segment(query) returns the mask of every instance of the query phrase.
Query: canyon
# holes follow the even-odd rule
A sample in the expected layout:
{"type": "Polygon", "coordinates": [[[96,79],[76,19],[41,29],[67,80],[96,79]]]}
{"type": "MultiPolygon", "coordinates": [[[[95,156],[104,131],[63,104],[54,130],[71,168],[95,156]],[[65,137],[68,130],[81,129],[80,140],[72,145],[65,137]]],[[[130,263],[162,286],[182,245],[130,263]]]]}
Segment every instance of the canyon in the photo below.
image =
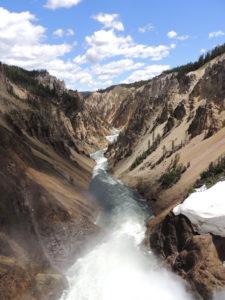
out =
{"type": "MultiPolygon", "coordinates": [[[[225,286],[224,249],[225,242],[224,238],[210,233],[204,234],[196,232],[188,218],[182,215],[175,216],[171,210],[180,203],[197,187],[204,183],[198,180],[211,163],[216,164],[225,154],[225,53],[220,53],[193,70],[182,74],[178,71],[166,72],[152,79],[131,84],[122,84],[90,93],[83,93],[66,89],[65,84],[44,71],[26,71],[21,68],[0,64],[0,145],[1,163],[0,244],[0,299],[59,299],[68,284],[64,275],[67,270],[88,248],[89,241],[101,238],[103,228],[95,222],[104,199],[99,202],[96,198],[107,198],[109,194],[101,192],[96,196],[90,191],[94,181],[92,174],[95,164],[90,155],[104,148],[109,171],[115,178],[131,188],[143,199],[146,211],[151,211],[154,217],[148,216],[144,245],[162,258],[167,268],[173,271],[188,282],[188,288],[196,299],[212,299],[216,290],[220,291],[225,286]],[[118,134],[118,139],[105,138],[111,135],[112,130],[118,134]]],[[[124,198],[118,192],[117,201],[124,198]]]]}

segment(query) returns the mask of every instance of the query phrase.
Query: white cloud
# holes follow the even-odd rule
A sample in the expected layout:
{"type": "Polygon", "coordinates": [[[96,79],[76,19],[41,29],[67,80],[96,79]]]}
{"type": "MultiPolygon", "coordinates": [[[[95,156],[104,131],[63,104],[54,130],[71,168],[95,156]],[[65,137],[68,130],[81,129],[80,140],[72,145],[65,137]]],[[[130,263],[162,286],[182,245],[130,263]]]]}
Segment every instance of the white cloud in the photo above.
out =
{"type": "Polygon", "coordinates": [[[45,38],[46,38],[45,33],[46,32],[45,28],[35,23],[35,16],[28,12],[12,13],[7,10],[3,8],[0,8],[0,50],[1,60],[5,62],[10,64],[14,63],[23,67],[26,67],[30,69],[37,66],[43,68],[46,62],[52,59],[62,56],[67,53],[71,50],[71,45],[63,43],[64,44],[51,45],[44,42],[45,38]]]}
{"type": "Polygon", "coordinates": [[[117,14],[112,14],[100,13],[94,16],[93,15],[93,19],[99,22],[104,25],[105,28],[112,28],[119,31],[124,31],[124,27],[122,23],[117,19],[119,19],[119,15],[117,14]]]}
{"type": "Polygon", "coordinates": [[[170,45],[171,49],[175,49],[176,48],[176,44],[173,43],[170,45]]]}
{"type": "Polygon", "coordinates": [[[93,33],[91,36],[86,36],[86,42],[88,46],[88,49],[84,55],[80,55],[76,57],[74,61],[81,64],[89,62],[96,63],[104,59],[117,56],[123,56],[127,58],[148,58],[154,60],[160,60],[165,57],[169,55],[170,51],[174,48],[174,43],[170,46],[163,45],[153,46],[149,46],[142,44],[136,44],[130,35],[124,36],[114,34],[116,33],[112,30],[106,30],[102,29],[93,33]]]}
{"type": "MultiPolygon", "coordinates": [[[[30,70],[35,69],[47,69],[53,75],[66,81],[67,86],[84,90],[91,90],[104,87],[108,85],[113,84],[113,80],[120,76],[124,76],[124,73],[134,71],[128,79],[133,81],[135,76],[139,76],[141,80],[144,76],[148,78],[159,72],[159,68],[148,67],[141,61],[136,61],[136,59],[145,59],[158,60],[167,56],[174,47],[174,44],[153,46],[135,43],[130,35],[121,35],[112,28],[107,30],[103,29],[95,32],[91,35],[86,37],[86,52],[78,56],[73,60],[64,58],[66,54],[71,53],[74,45],[66,43],[52,44],[47,41],[46,28],[38,24],[35,16],[29,12],[14,13],[0,7],[0,56],[2,61],[6,63],[23,67],[30,70]],[[89,62],[94,62],[94,65],[80,65],[89,62]]],[[[54,31],[54,35],[60,37],[72,36],[75,32],[71,29],[66,29],[60,28],[54,31]]]]}
{"type": "Polygon", "coordinates": [[[74,36],[74,34],[75,34],[73,29],[67,29],[66,34],[68,36],[74,36]]]}
{"type": "Polygon", "coordinates": [[[169,69],[170,66],[168,65],[149,65],[142,69],[134,71],[124,82],[125,83],[131,83],[136,81],[147,80],[152,78],[153,77],[158,75],[164,71],[168,69],[169,69]]]}
{"type": "Polygon", "coordinates": [[[19,45],[27,44],[31,45],[36,43],[44,37],[45,32],[45,28],[41,26],[31,24],[36,20],[34,15],[29,12],[15,13],[11,13],[4,8],[0,8],[0,36],[1,44],[5,43],[7,48],[7,44],[12,46],[14,45],[21,44],[19,45]]]}
{"type": "Polygon", "coordinates": [[[144,66],[144,63],[133,63],[135,62],[131,59],[121,59],[123,60],[113,61],[111,62],[103,65],[99,65],[99,64],[92,67],[92,72],[93,74],[98,76],[98,79],[103,80],[111,80],[114,78],[127,71],[134,70],[144,66]]]}
{"type": "Polygon", "coordinates": [[[177,37],[177,33],[173,30],[171,32],[170,30],[167,34],[168,37],[172,39],[172,38],[176,38],[177,37]]]}
{"type": "MultiPolygon", "coordinates": [[[[0,7],[0,56],[2,62],[23,67],[29,70],[38,69],[46,69],[53,75],[61,79],[65,80],[67,85],[74,88],[80,85],[91,88],[95,87],[96,83],[89,69],[80,67],[73,62],[64,59],[64,55],[68,53],[72,50],[72,45],[64,43],[58,44],[50,44],[45,42],[46,38],[46,29],[42,26],[36,24],[36,19],[34,15],[29,12],[14,13],[0,7]]],[[[62,30],[65,35],[70,35],[75,32],[67,30],[62,30]]]]}
{"type": "Polygon", "coordinates": [[[0,8],[0,51],[1,61],[9,64],[16,65],[29,69],[47,69],[52,73],[56,74],[58,69],[60,74],[62,75],[61,71],[66,71],[71,72],[72,66],[75,70],[75,65],[68,64],[61,59],[67,53],[71,51],[72,47],[71,45],[65,43],[59,44],[51,44],[45,43],[46,35],[45,37],[46,28],[36,24],[36,20],[35,16],[28,12],[24,12],[18,13],[10,12],[4,8],[0,8]]]}
{"type": "Polygon", "coordinates": [[[224,36],[225,34],[222,30],[217,30],[219,31],[211,32],[210,32],[208,36],[210,37],[208,38],[214,38],[224,36]]]}
{"type": "Polygon", "coordinates": [[[189,39],[189,35],[178,35],[176,31],[172,30],[167,33],[168,38],[173,39],[181,40],[181,41],[189,39]]]}
{"type": "Polygon", "coordinates": [[[130,43],[132,42],[132,38],[129,36],[117,36],[113,30],[100,30],[93,33],[92,36],[88,36],[86,37],[86,41],[89,47],[85,55],[87,61],[94,63],[102,59],[118,55],[122,55],[121,51],[128,48],[130,43]]]}
{"type": "Polygon", "coordinates": [[[182,36],[177,36],[177,39],[182,41],[185,40],[189,39],[189,35],[180,35],[182,36]]]}
{"type": "Polygon", "coordinates": [[[53,34],[55,36],[61,38],[66,35],[67,36],[73,36],[74,34],[74,30],[72,29],[62,30],[64,29],[58,29],[54,31],[53,34]]]}
{"type": "Polygon", "coordinates": [[[46,8],[54,10],[60,8],[69,8],[73,6],[76,6],[79,2],[80,4],[81,0],[48,0],[46,4],[45,5],[46,8]]]}
{"type": "Polygon", "coordinates": [[[62,29],[58,29],[54,31],[53,34],[54,36],[59,37],[63,37],[64,35],[64,30],[62,29]]]}
{"type": "Polygon", "coordinates": [[[150,23],[144,26],[140,27],[139,27],[138,31],[142,33],[154,31],[155,29],[155,27],[150,23]]]}

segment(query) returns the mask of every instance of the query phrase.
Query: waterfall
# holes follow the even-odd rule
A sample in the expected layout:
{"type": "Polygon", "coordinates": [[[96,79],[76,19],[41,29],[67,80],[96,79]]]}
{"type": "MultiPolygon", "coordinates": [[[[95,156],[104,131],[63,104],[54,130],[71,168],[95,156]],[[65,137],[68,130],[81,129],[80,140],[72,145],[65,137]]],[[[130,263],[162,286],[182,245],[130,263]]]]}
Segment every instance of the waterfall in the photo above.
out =
{"type": "Polygon", "coordinates": [[[96,166],[93,173],[93,177],[90,187],[90,192],[98,199],[99,203],[102,208],[97,223],[104,231],[104,237],[86,254],[78,259],[70,269],[67,274],[67,278],[69,282],[69,289],[65,293],[62,299],[65,300],[172,300],[187,300],[192,298],[186,290],[184,282],[174,274],[165,269],[160,261],[149,251],[145,250],[142,246],[142,242],[144,238],[146,229],[145,224],[147,218],[149,218],[149,214],[145,208],[144,203],[138,194],[111,176],[107,172],[107,160],[104,156],[104,150],[93,153],[92,158],[96,160],[96,166]]]}

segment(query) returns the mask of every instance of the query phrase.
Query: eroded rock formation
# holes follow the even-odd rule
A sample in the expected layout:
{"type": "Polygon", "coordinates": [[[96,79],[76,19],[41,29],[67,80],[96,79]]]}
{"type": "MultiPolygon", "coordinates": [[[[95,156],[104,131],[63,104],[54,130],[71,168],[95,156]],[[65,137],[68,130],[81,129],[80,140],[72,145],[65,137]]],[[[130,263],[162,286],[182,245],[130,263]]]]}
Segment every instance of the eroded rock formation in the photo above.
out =
{"type": "Polygon", "coordinates": [[[188,281],[196,298],[205,299],[211,299],[216,291],[224,288],[225,282],[225,269],[223,265],[225,239],[208,234],[200,235],[195,233],[190,222],[186,217],[181,215],[175,216],[171,213],[164,217],[159,216],[154,219],[149,221],[147,238],[150,245],[153,250],[164,258],[168,266],[176,273],[188,281]]]}

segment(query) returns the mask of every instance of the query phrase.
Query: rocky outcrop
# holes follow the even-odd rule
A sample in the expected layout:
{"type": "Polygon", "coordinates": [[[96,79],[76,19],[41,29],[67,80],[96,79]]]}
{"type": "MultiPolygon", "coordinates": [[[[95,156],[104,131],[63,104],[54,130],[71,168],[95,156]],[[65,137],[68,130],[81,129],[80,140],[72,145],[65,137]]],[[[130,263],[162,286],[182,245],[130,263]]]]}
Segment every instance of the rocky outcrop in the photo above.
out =
{"type": "Polygon", "coordinates": [[[199,106],[193,119],[188,129],[188,133],[190,134],[192,138],[202,133],[204,129],[207,129],[208,111],[206,106],[199,106]]]}
{"type": "Polygon", "coordinates": [[[177,120],[182,121],[185,115],[186,115],[186,111],[185,106],[183,102],[180,102],[175,109],[173,113],[173,115],[177,120]]]}
{"type": "Polygon", "coordinates": [[[223,106],[225,89],[225,82],[224,84],[225,76],[225,66],[223,60],[223,55],[220,60],[219,58],[216,62],[212,62],[208,64],[205,70],[205,72],[202,78],[198,82],[193,90],[191,94],[192,97],[196,97],[200,96],[205,99],[209,102],[215,102],[219,105],[223,106]]]}
{"type": "Polygon", "coordinates": [[[171,131],[175,124],[174,118],[173,117],[169,117],[169,118],[166,124],[165,125],[163,134],[165,135],[166,134],[171,131]]]}
{"type": "Polygon", "coordinates": [[[65,82],[57,79],[56,77],[52,76],[46,71],[45,70],[43,71],[39,71],[35,77],[39,83],[46,87],[48,87],[52,92],[52,90],[57,91],[58,94],[61,95],[66,91],[66,89],[65,82]]]}
{"type": "Polygon", "coordinates": [[[190,222],[186,217],[181,215],[175,216],[171,213],[161,219],[160,216],[148,222],[148,241],[151,247],[156,253],[161,255],[165,260],[168,266],[176,273],[188,281],[196,298],[199,299],[212,299],[214,293],[225,287],[225,269],[223,265],[224,253],[222,249],[225,245],[225,239],[208,234],[200,235],[195,233],[190,222]]]}

